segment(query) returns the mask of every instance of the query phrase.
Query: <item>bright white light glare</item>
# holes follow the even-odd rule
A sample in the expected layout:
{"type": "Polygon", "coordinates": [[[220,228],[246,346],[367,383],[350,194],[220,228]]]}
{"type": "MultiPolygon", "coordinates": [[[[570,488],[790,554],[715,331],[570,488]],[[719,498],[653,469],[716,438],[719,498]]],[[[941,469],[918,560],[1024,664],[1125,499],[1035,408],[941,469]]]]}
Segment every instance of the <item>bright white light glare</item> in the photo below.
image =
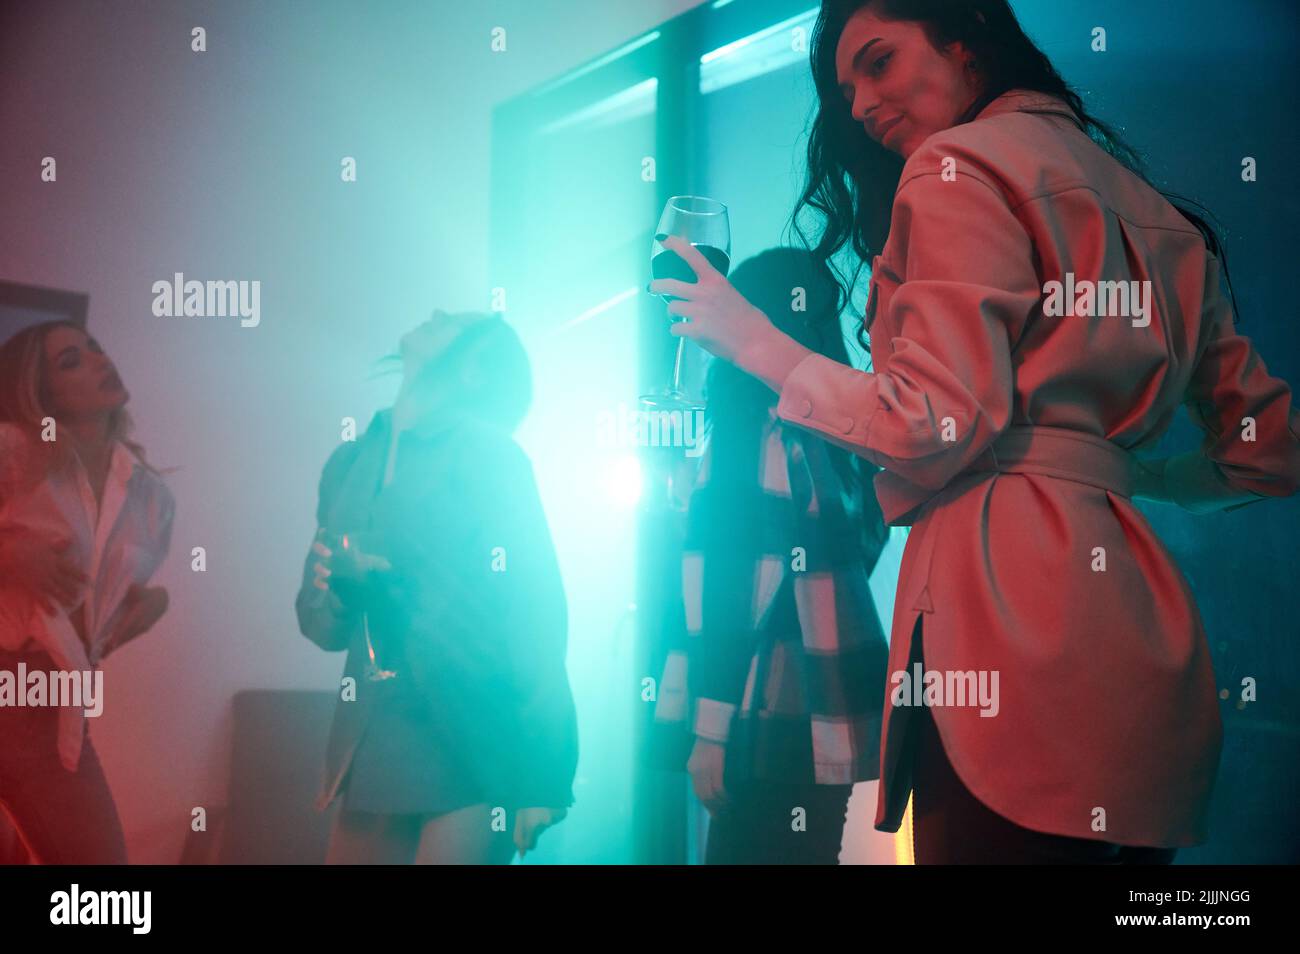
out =
{"type": "Polygon", "coordinates": [[[791,42],[791,29],[801,25],[810,37],[819,9],[812,9],[706,53],[700,59],[700,92],[706,94],[782,68],[807,59],[807,52],[795,50],[791,42]]]}
{"type": "Polygon", "coordinates": [[[629,509],[636,506],[641,498],[643,487],[643,479],[641,463],[637,455],[629,453],[615,458],[608,466],[606,474],[606,487],[610,498],[619,508],[629,509]]]}
{"type": "Polygon", "coordinates": [[[655,107],[657,91],[657,78],[650,78],[567,115],[542,127],[540,131],[541,135],[549,135],[562,130],[585,124],[597,128],[615,123],[624,123],[652,113],[655,107]]]}
{"type": "Polygon", "coordinates": [[[634,286],[596,305],[564,323],[552,332],[558,334],[598,316],[637,295],[640,289],[634,286]]]}
{"type": "Polygon", "coordinates": [[[616,60],[625,56],[658,39],[661,35],[659,31],[655,30],[633,40],[593,61],[538,87],[531,94],[536,97],[544,95],[583,76],[587,75],[616,60]]]}

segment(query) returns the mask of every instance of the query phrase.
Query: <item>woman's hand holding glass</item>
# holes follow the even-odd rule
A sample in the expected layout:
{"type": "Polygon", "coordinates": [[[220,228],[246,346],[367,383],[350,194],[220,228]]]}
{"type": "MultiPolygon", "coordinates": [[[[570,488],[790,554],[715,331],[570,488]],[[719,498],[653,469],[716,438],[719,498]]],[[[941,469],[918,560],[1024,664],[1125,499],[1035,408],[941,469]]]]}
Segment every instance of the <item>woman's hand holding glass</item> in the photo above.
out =
{"type": "Polygon", "coordinates": [[[322,591],[333,593],[345,606],[358,608],[363,604],[375,574],[392,571],[392,565],[383,557],[364,552],[352,535],[345,533],[335,541],[330,539],[330,535],[322,528],[312,546],[317,559],[313,566],[313,585],[322,591]]]}
{"type": "Polygon", "coordinates": [[[753,306],[696,248],[676,236],[668,236],[661,242],[664,248],[678,254],[694,272],[697,280],[690,282],[667,278],[653,280],[648,287],[651,293],[676,298],[667,307],[668,314],[686,319],[673,324],[670,329],[672,335],[688,338],[718,357],[737,363],[743,352],[779,334],[766,315],[753,306]]]}

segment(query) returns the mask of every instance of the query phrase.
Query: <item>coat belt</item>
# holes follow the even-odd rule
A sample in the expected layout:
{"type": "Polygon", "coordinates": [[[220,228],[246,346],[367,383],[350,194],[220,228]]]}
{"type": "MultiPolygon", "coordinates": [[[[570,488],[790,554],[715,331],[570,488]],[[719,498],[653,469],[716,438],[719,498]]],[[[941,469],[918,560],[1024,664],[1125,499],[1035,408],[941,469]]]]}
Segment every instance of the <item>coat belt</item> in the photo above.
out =
{"type": "Polygon", "coordinates": [[[1018,473],[1035,474],[1073,481],[1106,490],[1127,498],[1134,494],[1139,464],[1132,454],[1104,438],[1080,431],[1044,425],[1018,425],[1009,427],[967,468],[925,504],[932,511],[919,537],[914,537],[917,549],[914,576],[908,585],[909,595],[903,596],[904,604],[917,611],[934,612],[928,586],[935,546],[941,534],[947,502],[965,493],[987,473],[1018,473]]]}
{"type": "Polygon", "coordinates": [[[1132,497],[1136,486],[1138,471],[1137,459],[1129,452],[1105,438],[1077,430],[1041,425],[1018,425],[1007,428],[966,471],[972,473],[989,471],[1036,474],[1074,481],[1107,490],[1125,497],[1132,497]]]}

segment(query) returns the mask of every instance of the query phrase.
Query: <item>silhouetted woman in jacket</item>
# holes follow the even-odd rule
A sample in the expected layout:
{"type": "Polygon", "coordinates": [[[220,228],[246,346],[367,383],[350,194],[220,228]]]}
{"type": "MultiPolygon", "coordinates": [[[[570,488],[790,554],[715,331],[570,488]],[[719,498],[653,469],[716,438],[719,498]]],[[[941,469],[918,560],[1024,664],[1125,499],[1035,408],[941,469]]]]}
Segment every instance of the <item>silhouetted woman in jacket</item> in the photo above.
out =
{"type": "Polygon", "coordinates": [[[296,608],[302,632],[325,649],[348,651],[320,805],[343,798],[328,857],[332,863],[502,863],[533,848],[541,831],[563,818],[571,802],[577,754],[576,721],[565,666],[567,611],[558,565],[528,458],[510,436],[531,401],[528,359],[515,333],[499,316],[439,313],[401,339],[404,379],[395,407],[377,413],[361,439],[340,445],[325,466],[321,481],[317,537],[307,558],[296,608]]]}

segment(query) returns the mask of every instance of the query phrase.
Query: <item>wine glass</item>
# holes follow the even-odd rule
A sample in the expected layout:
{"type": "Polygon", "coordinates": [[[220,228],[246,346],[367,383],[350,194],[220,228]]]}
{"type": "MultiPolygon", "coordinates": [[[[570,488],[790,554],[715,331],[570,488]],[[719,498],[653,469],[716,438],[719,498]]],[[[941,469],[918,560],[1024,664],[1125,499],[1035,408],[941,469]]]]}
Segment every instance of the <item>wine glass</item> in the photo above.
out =
{"type": "MultiPolygon", "coordinates": [[[[731,240],[727,206],[713,199],[699,196],[674,196],[668,200],[661,215],[651,249],[651,268],[654,279],[671,278],[693,283],[697,280],[694,271],[677,253],[665,248],[661,242],[670,235],[678,236],[691,244],[723,275],[727,274],[730,262],[731,240]]],[[[670,385],[640,397],[642,408],[656,410],[700,411],[703,405],[688,398],[682,387],[682,379],[685,338],[678,338],[670,385]]],[[[666,304],[676,296],[661,295],[666,304]]],[[[669,316],[674,321],[684,320],[679,316],[669,316]]]]}
{"type": "MultiPolygon", "coordinates": [[[[386,558],[375,555],[383,550],[383,540],[378,532],[370,530],[354,530],[338,534],[322,530],[320,535],[327,547],[341,558],[337,571],[331,579],[331,586],[366,588],[373,574],[389,572],[392,568],[386,558]]],[[[377,682],[394,678],[399,674],[383,665],[370,632],[368,610],[363,607],[362,620],[367,656],[365,664],[365,674],[368,681],[377,682]]]]}

